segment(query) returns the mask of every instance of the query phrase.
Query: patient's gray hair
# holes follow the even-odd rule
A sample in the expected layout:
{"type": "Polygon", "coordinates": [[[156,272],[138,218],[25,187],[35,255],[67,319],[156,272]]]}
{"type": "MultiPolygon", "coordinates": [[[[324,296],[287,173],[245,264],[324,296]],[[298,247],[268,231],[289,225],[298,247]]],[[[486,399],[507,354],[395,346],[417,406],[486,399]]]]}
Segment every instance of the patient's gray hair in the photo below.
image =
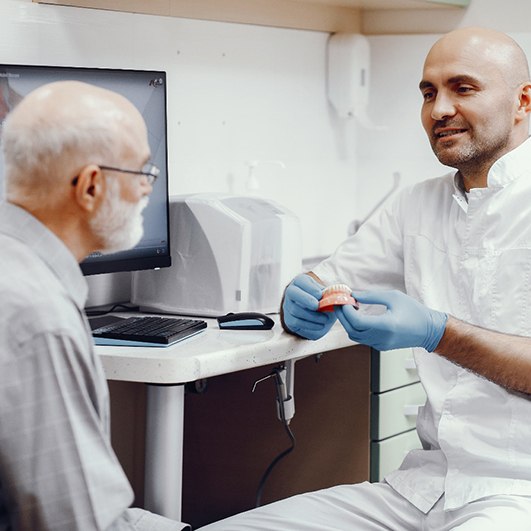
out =
{"type": "Polygon", "coordinates": [[[62,121],[53,116],[41,116],[29,121],[11,120],[10,114],[3,123],[1,140],[4,157],[6,198],[11,201],[21,199],[51,203],[54,198],[53,190],[73,171],[91,163],[112,165],[116,154],[117,135],[116,129],[105,114],[95,112],[93,116],[79,121],[72,120],[62,121]]]}

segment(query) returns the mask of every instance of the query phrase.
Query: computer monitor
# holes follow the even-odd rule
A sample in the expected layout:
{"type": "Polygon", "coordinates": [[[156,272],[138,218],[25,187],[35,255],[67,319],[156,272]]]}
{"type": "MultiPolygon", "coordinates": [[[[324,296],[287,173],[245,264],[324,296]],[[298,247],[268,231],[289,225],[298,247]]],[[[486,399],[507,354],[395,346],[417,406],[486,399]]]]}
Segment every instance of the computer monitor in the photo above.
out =
{"type": "MultiPolygon", "coordinates": [[[[161,171],[151,193],[148,207],[144,211],[144,234],[137,246],[130,250],[111,254],[93,253],[80,264],[84,275],[159,268],[171,266],[168,210],[169,206],[168,191],[166,90],[166,73],[162,71],[112,69],[56,66],[14,65],[0,64],[0,123],[4,121],[5,116],[18,102],[25,95],[42,84],[62,80],[78,80],[118,92],[130,100],[140,111],[146,123],[153,162],[161,171]]],[[[4,185],[4,164],[0,159],[0,190],[4,185]]]]}

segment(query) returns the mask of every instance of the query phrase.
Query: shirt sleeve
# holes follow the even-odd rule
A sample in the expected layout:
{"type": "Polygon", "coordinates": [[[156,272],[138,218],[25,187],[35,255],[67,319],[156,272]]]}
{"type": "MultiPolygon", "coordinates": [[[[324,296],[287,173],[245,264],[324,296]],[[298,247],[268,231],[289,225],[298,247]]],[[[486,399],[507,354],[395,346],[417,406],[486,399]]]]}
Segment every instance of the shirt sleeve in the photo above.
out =
{"type": "Polygon", "coordinates": [[[12,528],[23,531],[124,530],[181,530],[182,525],[144,511],[127,509],[133,500],[132,489],[112,449],[107,432],[105,407],[107,395],[102,399],[102,387],[107,392],[106,382],[98,380],[97,359],[84,345],[83,338],[76,339],[65,334],[41,332],[25,342],[14,344],[8,355],[0,356],[0,371],[3,383],[0,389],[0,470],[2,496],[10,514],[12,528]],[[158,527],[153,524],[158,519],[158,527]]]}
{"type": "MultiPolygon", "coordinates": [[[[131,523],[136,531],[191,531],[191,527],[184,523],[174,521],[138,508],[130,508],[126,514],[128,519],[130,519],[131,523]]],[[[113,527],[111,531],[115,531],[113,527]]]]}
{"type": "Polygon", "coordinates": [[[400,194],[391,205],[385,208],[361,226],[357,233],[344,241],[331,256],[314,268],[313,272],[327,284],[338,283],[346,283],[354,290],[387,289],[397,289],[405,292],[404,276],[403,225],[403,213],[406,199],[409,195],[409,191],[400,194]]]}

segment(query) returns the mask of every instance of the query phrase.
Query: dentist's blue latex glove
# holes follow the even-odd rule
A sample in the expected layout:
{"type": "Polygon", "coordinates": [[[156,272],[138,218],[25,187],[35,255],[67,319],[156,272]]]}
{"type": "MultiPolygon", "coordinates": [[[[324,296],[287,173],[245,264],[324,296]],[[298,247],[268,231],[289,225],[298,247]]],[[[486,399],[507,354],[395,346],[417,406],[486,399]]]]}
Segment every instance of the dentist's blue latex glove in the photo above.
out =
{"type": "Polygon", "coordinates": [[[324,336],[330,329],[336,320],[335,312],[319,312],[318,307],[324,287],[307,274],[300,274],[289,284],[285,291],[282,307],[282,318],[284,327],[293,333],[307,339],[315,340],[324,336]]]}
{"type": "Polygon", "coordinates": [[[448,317],[446,313],[439,312],[428,308],[402,292],[394,291],[382,291],[366,292],[353,295],[359,302],[369,304],[380,304],[386,306],[387,310],[381,315],[367,315],[356,310],[351,306],[336,307],[335,312],[351,340],[370,346],[380,351],[411,347],[421,347],[431,352],[437,347],[443,335],[448,317]]]}

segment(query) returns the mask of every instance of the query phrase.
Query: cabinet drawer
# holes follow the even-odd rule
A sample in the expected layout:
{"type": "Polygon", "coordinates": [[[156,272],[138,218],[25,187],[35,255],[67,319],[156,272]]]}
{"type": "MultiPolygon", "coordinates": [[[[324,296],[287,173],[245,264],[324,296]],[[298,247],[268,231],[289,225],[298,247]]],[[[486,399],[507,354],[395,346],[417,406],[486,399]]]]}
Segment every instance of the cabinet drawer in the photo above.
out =
{"type": "Polygon", "coordinates": [[[372,482],[380,481],[389,473],[397,469],[401,464],[404,458],[411,449],[421,448],[421,444],[415,429],[410,431],[390,438],[385,440],[371,443],[371,472],[370,477],[372,482]]]}
{"type": "Polygon", "coordinates": [[[381,440],[406,431],[410,430],[416,426],[416,419],[418,411],[418,407],[424,405],[426,397],[423,387],[418,383],[383,393],[371,395],[371,440],[381,440]]]}
{"type": "Polygon", "coordinates": [[[409,348],[384,351],[371,350],[371,388],[373,392],[382,392],[404,386],[413,383],[418,382],[419,378],[413,357],[413,349],[409,348]]]}

